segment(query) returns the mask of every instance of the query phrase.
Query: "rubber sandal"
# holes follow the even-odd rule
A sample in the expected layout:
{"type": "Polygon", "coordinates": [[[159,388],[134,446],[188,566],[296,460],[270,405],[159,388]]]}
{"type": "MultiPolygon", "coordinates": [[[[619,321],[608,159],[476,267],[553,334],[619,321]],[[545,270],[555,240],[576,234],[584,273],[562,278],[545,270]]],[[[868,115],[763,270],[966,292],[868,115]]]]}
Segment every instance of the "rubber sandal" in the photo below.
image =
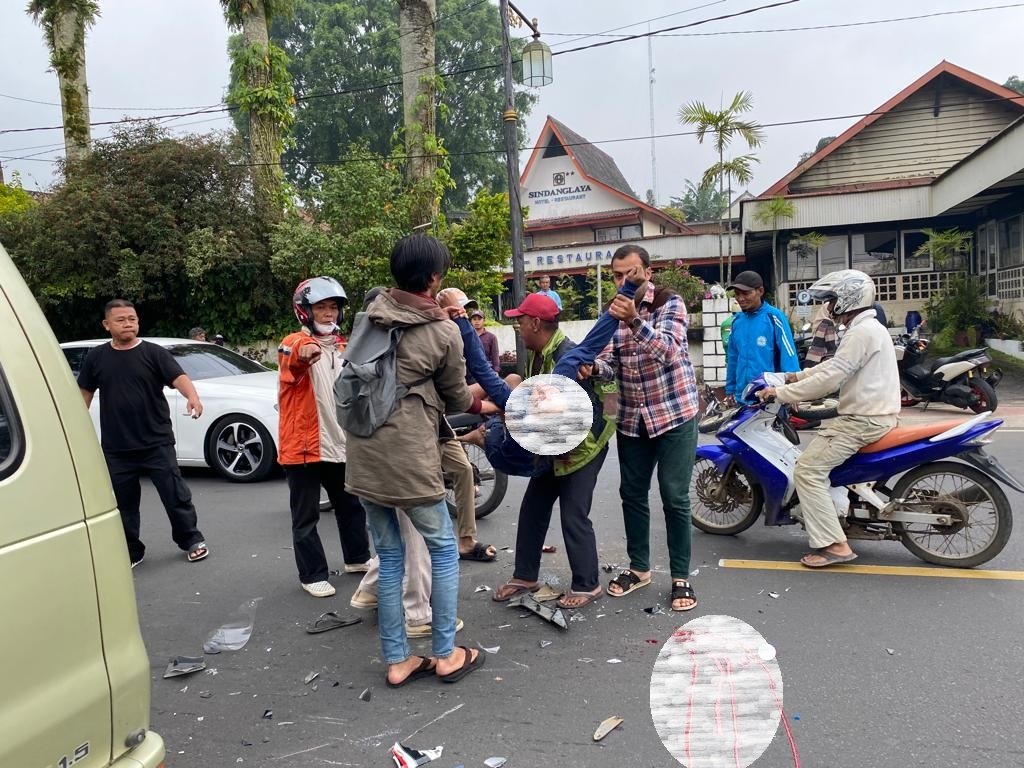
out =
{"type": "Polygon", "coordinates": [[[618,593],[612,592],[609,588],[608,595],[616,598],[624,596],[651,583],[651,576],[649,575],[644,579],[638,576],[632,570],[624,570],[616,577],[609,581],[609,587],[614,584],[620,588],[623,592],[618,593]]]}
{"type": "Polygon", "coordinates": [[[400,688],[412,681],[426,676],[434,674],[436,665],[431,658],[421,657],[421,663],[408,676],[398,683],[393,683],[386,678],[387,686],[391,688],[400,688]]]}
{"type": "Polygon", "coordinates": [[[831,552],[825,549],[821,549],[816,551],[807,553],[801,558],[800,563],[806,567],[813,568],[822,568],[843,563],[850,562],[857,559],[857,554],[852,552],[846,555],[842,555],[831,552]],[[825,562],[814,564],[807,562],[807,557],[817,556],[824,558],[825,562]]]}
{"type": "Polygon", "coordinates": [[[677,583],[673,582],[670,598],[670,609],[677,612],[686,612],[692,610],[697,607],[697,600],[695,592],[689,582],[677,583]],[[690,604],[680,608],[676,608],[674,604],[677,599],[689,599],[693,601],[690,604]]]}
{"type": "Polygon", "coordinates": [[[604,590],[599,586],[596,592],[580,592],[571,590],[564,595],[557,601],[556,605],[560,608],[567,610],[577,610],[582,608],[598,599],[604,594],[604,590]],[[565,601],[575,597],[584,598],[582,601],[574,605],[569,604],[565,601]]]}
{"type": "Polygon", "coordinates": [[[496,602],[506,602],[523,594],[536,592],[540,589],[540,585],[536,584],[532,586],[508,582],[496,590],[492,595],[492,600],[496,602]]]}
{"type": "Polygon", "coordinates": [[[188,562],[197,562],[207,557],[209,553],[206,543],[204,541],[193,544],[189,549],[187,555],[188,562]]]}
{"type": "Polygon", "coordinates": [[[481,542],[476,542],[470,552],[459,554],[459,559],[462,560],[484,562],[492,562],[496,560],[496,551],[493,555],[486,552],[490,545],[486,545],[481,542]]]}
{"type": "Polygon", "coordinates": [[[305,631],[310,634],[315,634],[325,632],[333,629],[350,626],[362,622],[362,618],[358,617],[350,619],[344,619],[335,611],[329,611],[322,614],[312,622],[306,626],[305,631]]]}
{"type": "Polygon", "coordinates": [[[482,650],[478,650],[476,657],[473,658],[471,649],[465,646],[457,646],[463,649],[465,656],[464,661],[461,667],[455,671],[446,675],[440,676],[440,680],[445,683],[453,683],[457,682],[474,670],[484,665],[486,655],[482,650]]]}

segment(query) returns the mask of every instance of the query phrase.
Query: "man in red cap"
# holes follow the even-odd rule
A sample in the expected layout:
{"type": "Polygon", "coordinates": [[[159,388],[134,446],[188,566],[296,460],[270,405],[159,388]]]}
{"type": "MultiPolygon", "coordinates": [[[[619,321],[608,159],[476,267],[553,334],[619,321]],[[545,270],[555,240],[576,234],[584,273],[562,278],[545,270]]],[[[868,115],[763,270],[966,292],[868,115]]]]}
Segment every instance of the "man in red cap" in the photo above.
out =
{"type": "MultiPolygon", "coordinates": [[[[596,537],[589,517],[595,484],[608,450],[608,443],[615,430],[614,417],[605,415],[601,399],[595,394],[592,381],[580,382],[593,403],[593,420],[591,429],[582,443],[569,453],[555,458],[551,468],[531,478],[524,495],[519,514],[513,577],[495,591],[492,599],[501,602],[538,589],[541,555],[555,500],[559,501],[562,531],[572,574],[571,590],[559,600],[558,606],[568,609],[581,608],[602,595],[599,577],[596,537]]],[[[505,312],[505,316],[516,318],[527,352],[526,376],[552,373],[559,359],[576,346],[558,327],[559,308],[549,296],[535,293],[526,296],[519,307],[505,312]]]]}

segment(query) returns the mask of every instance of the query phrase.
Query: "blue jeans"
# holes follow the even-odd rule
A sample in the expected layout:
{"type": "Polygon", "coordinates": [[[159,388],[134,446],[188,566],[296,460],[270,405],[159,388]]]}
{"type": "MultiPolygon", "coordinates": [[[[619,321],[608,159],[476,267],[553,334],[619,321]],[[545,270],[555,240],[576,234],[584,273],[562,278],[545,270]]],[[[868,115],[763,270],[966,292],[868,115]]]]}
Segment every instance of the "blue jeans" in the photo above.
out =
{"type": "MultiPolygon", "coordinates": [[[[403,510],[424,539],[431,558],[432,574],[431,602],[432,618],[432,652],[435,657],[446,658],[452,655],[454,648],[459,568],[458,549],[446,504],[443,499],[433,504],[413,507],[403,510]]],[[[378,619],[382,653],[386,664],[397,664],[409,658],[410,654],[406,633],[402,596],[405,550],[395,509],[362,499],[361,503],[366,511],[369,528],[380,563],[378,590],[378,619]]]]}

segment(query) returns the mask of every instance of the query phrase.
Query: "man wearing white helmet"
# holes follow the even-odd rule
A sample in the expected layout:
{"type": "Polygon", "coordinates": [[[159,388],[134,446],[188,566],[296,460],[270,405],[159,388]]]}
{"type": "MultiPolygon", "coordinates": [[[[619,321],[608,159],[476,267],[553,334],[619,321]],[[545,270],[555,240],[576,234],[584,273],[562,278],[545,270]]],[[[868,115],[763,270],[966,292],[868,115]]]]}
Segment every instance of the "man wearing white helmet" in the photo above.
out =
{"type": "Polygon", "coordinates": [[[856,556],[849,545],[829,492],[831,471],[864,446],[879,439],[896,426],[901,405],[899,377],[893,342],[887,330],[875,320],[874,285],[869,275],[856,270],[842,270],[826,275],[809,288],[813,300],[826,302],[826,311],[838,325],[845,324],[847,329],[833,357],[814,367],[786,375],[786,384],[761,390],[757,395],[762,401],[774,397],[785,404],[817,399],[839,389],[839,416],[826,426],[799,457],[795,473],[795,484],[812,551],[804,555],[799,562],[808,567],[817,568],[854,560],[856,556]]]}
{"type": "Polygon", "coordinates": [[[323,546],[317,531],[321,485],[325,489],[334,508],[345,562],[344,572],[365,572],[370,555],[365,512],[358,499],[345,491],[346,469],[346,437],[335,416],[334,382],[341,373],[342,359],[338,322],[347,299],[344,289],[334,278],[323,276],[304,280],[297,286],[293,298],[293,310],[303,328],[285,337],[279,346],[279,461],[284,468],[289,489],[294,553],[302,588],[313,597],[330,597],[336,590],[328,581],[329,569],[323,546]]]}

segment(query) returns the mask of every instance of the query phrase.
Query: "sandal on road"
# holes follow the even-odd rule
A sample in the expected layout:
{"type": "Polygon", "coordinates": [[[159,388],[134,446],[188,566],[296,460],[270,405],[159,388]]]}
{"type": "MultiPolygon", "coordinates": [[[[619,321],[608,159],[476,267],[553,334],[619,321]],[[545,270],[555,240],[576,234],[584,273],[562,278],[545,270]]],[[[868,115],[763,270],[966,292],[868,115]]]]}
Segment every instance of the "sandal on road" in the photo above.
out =
{"type": "Polygon", "coordinates": [[[806,567],[813,568],[821,568],[843,563],[850,562],[858,558],[856,553],[841,554],[835,553],[823,548],[807,553],[801,558],[800,563],[806,567]],[[809,562],[808,558],[819,557],[825,562],[809,562]]]}
{"type": "Polygon", "coordinates": [[[399,688],[404,686],[408,683],[435,673],[436,664],[432,658],[422,657],[419,665],[402,680],[394,684],[386,678],[387,685],[391,688],[399,688]]]}
{"type": "Polygon", "coordinates": [[[580,609],[600,598],[604,593],[604,591],[599,585],[594,592],[583,592],[570,590],[562,598],[557,601],[556,605],[560,608],[570,610],[580,609]]]}
{"type": "Polygon", "coordinates": [[[636,573],[631,570],[623,570],[618,576],[610,580],[608,592],[609,596],[614,597],[621,597],[626,595],[651,583],[651,576],[649,575],[645,578],[639,577],[636,573]],[[622,591],[616,592],[611,589],[613,585],[618,587],[622,591]]]}
{"type": "Polygon", "coordinates": [[[460,552],[459,559],[462,560],[484,562],[493,562],[496,558],[496,551],[492,553],[487,552],[492,547],[481,542],[476,542],[470,551],[464,553],[460,552]]]}
{"type": "Polygon", "coordinates": [[[343,618],[335,611],[329,611],[322,614],[312,622],[307,625],[305,629],[306,633],[315,634],[325,632],[334,629],[350,626],[362,622],[362,618],[358,617],[350,619],[343,618]]]}
{"type": "Polygon", "coordinates": [[[509,581],[498,588],[492,595],[492,600],[496,602],[507,602],[512,599],[520,596],[524,594],[537,592],[540,588],[539,582],[532,585],[520,582],[509,581]]]}
{"type": "Polygon", "coordinates": [[[670,606],[673,611],[682,612],[693,610],[697,605],[697,601],[695,592],[690,584],[684,580],[679,580],[673,582],[670,598],[670,606]],[[676,600],[692,600],[688,605],[680,607],[676,607],[676,600]]]}
{"type": "Polygon", "coordinates": [[[484,665],[485,661],[485,655],[483,651],[477,650],[475,656],[473,656],[473,650],[465,646],[457,646],[464,651],[464,661],[460,668],[446,675],[440,675],[439,678],[443,683],[453,683],[457,682],[474,670],[484,665]]]}
{"type": "Polygon", "coordinates": [[[209,552],[205,541],[201,541],[190,546],[187,555],[188,562],[196,562],[205,558],[208,556],[209,552]]]}

